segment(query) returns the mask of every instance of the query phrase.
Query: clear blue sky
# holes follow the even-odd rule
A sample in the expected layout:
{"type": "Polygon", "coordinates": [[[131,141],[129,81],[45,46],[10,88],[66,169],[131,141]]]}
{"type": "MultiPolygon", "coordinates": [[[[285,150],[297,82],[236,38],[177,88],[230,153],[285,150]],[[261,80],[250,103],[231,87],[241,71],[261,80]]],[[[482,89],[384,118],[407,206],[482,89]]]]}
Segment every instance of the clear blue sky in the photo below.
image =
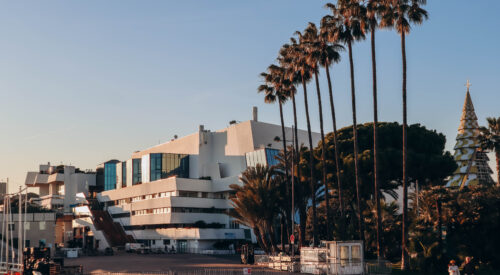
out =
{"type": "MultiPolygon", "coordinates": [[[[182,136],[196,131],[200,123],[213,130],[225,127],[230,120],[246,120],[251,118],[251,106],[259,106],[260,120],[279,124],[278,107],[264,104],[262,96],[255,93],[260,81],[258,76],[275,58],[279,48],[297,30],[303,30],[309,21],[317,23],[328,11],[323,8],[325,1],[213,1],[118,1],[3,1],[0,11],[0,179],[8,177],[15,183],[23,185],[26,172],[45,162],[72,164],[87,169],[111,158],[126,159],[134,151],[168,140],[176,134],[182,136]]],[[[472,84],[471,93],[481,124],[489,116],[500,116],[498,78],[500,74],[500,32],[497,18],[500,1],[430,0],[426,7],[431,17],[424,25],[415,27],[407,40],[409,122],[422,124],[445,134],[448,138],[447,149],[453,147],[465,94],[465,82],[469,78],[472,84]]],[[[394,32],[383,31],[378,34],[377,46],[380,101],[380,119],[384,121],[401,121],[401,68],[400,39],[394,32]]],[[[369,41],[354,46],[358,103],[358,122],[366,122],[372,120],[371,75],[369,41]]],[[[351,119],[347,58],[343,54],[344,60],[333,68],[336,101],[340,126],[351,125],[351,119]]],[[[318,131],[318,117],[315,97],[310,94],[313,129],[318,131]]],[[[290,106],[286,106],[286,122],[290,125],[292,121],[290,106]]],[[[326,127],[330,130],[329,107],[325,105],[326,127]]],[[[303,115],[302,97],[299,96],[300,115],[303,115]]],[[[326,93],[326,79],[321,77],[322,87],[326,93]]],[[[305,127],[305,119],[301,119],[299,127],[305,127]]]]}

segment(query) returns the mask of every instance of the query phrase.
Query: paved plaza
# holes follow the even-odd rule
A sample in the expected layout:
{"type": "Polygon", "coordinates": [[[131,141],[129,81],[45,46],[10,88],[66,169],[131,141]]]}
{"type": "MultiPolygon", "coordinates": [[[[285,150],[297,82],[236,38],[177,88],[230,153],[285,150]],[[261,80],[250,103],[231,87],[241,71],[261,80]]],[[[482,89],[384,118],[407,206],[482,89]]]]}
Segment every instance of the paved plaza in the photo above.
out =
{"type": "Polygon", "coordinates": [[[65,265],[82,265],[84,273],[97,272],[163,272],[171,270],[215,269],[224,269],[231,270],[242,269],[246,267],[250,267],[254,270],[261,270],[264,268],[251,265],[246,265],[240,264],[239,255],[235,256],[213,256],[193,254],[157,254],[142,255],[127,253],[120,253],[113,256],[102,256],[84,257],[73,259],[65,259],[65,265]]]}

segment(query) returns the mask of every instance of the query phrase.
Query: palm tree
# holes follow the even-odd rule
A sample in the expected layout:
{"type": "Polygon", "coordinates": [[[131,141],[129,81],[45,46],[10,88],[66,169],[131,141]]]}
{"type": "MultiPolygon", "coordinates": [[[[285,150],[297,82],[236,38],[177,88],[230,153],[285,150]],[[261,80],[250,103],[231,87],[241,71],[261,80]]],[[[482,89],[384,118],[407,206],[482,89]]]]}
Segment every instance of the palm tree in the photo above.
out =
{"type": "MultiPolygon", "coordinates": [[[[311,153],[314,148],[312,142],[312,137],[310,121],[307,91],[307,83],[311,78],[311,68],[307,60],[307,53],[302,42],[304,36],[298,30],[295,34],[299,36],[299,43],[292,44],[288,51],[287,55],[290,60],[289,64],[291,65],[290,69],[290,79],[295,80],[297,73],[300,77],[300,82],[303,88],[306,117],[308,135],[309,149],[311,153]]],[[[318,245],[316,206],[316,196],[312,195],[312,200],[313,224],[312,226],[313,232],[313,241],[314,247],[318,245]]],[[[309,158],[310,180],[311,194],[316,194],[315,185],[313,161],[313,154],[310,154],[309,158]]]]}
{"type": "Polygon", "coordinates": [[[236,192],[235,197],[231,198],[233,209],[229,214],[239,223],[245,225],[253,229],[261,246],[269,252],[276,253],[278,250],[274,236],[273,222],[280,212],[279,207],[280,203],[283,199],[280,193],[281,185],[285,182],[277,175],[272,167],[264,166],[259,164],[255,167],[250,167],[245,170],[240,178],[244,185],[233,184],[229,187],[236,192]]]}
{"type": "MultiPolygon", "coordinates": [[[[297,113],[295,96],[296,92],[295,86],[300,80],[300,74],[294,70],[292,65],[293,61],[292,55],[291,53],[293,48],[297,46],[297,41],[293,37],[289,40],[291,44],[284,44],[280,50],[279,55],[277,59],[279,63],[284,70],[288,78],[292,83],[293,88],[288,95],[288,98],[291,98],[292,102],[293,111],[294,127],[293,132],[294,130],[295,151],[296,153],[294,154],[295,158],[292,164],[293,166],[295,162],[296,167],[297,168],[293,170],[297,172],[297,177],[300,181],[301,177],[301,172],[299,168],[299,164],[300,158],[298,152],[299,152],[298,131],[297,113]]],[[[301,230],[301,237],[299,241],[301,246],[305,240],[304,238],[305,234],[305,230],[301,230]]],[[[292,228],[292,234],[294,231],[292,226],[292,228]]]]}
{"type": "Polygon", "coordinates": [[[316,91],[318,100],[321,141],[322,182],[324,187],[324,197],[326,209],[325,213],[326,223],[326,234],[327,240],[331,240],[330,219],[330,206],[328,202],[329,191],[327,182],[326,159],[325,154],[326,150],[325,145],[325,140],[323,118],[322,103],[318,75],[321,57],[322,57],[324,48],[320,39],[320,35],[316,26],[314,23],[310,23],[304,32],[303,41],[305,49],[307,62],[311,68],[311,70],[314,74],[316,87],[316,91]]]}
{"type": "Polygon", "coordinates": [[[401,269],[406,271],[408,264],[408,260],[407,241],[408,237],[407,224],[408,201],[407,186],[407,173],[406,168],[407,152],[407,76],[406,53],[406,35],[410,34],[410,24],[421,24],[428,16],[427,11],[420,7],[426,3],[426,0],[391,0],[389,6],[382,19],[382,26],[394,27],[401,38],[402,60],[403,81],[402,86],[403,123],[403,143],[402,156],[403,154],[402,164],[403,176],[402,174],[403,194],[403,207],[402,238],[402,260],[401,269]]]}
{"type": "MultiPolygon", "coordinates": [[[[290,175],[296,179],[294,187],[295,192],[294,202],[295,200],[295,206],[294,213],[298,210],[299,218],[299,237],[298,241],[299,243],[299,247],[302,247],[304,243],[306,234],[307,208],[309,203],[312,198],[310,193],[311,189],[308,183],[310,181],[306,178],[301,178],[300,173],[301,169],[308,170],[308,161],[303,161],[305,162],[298,161],[293,173],[294,174],[290,175]]],[[[286,165],[285,162],[293,163],[296,161],[295,156],[298,156],[299,160],[306,160],[306,155],[310,153],[305,146],[301,145],[300,147],[300,151],[297,153],[293,147],[289,145],[288,154],[285,158],[284,152],[282,150],[276,157],[279,162],[276,166],[276,170],[280,171],[284,169],[282,168],[286,165]],[[294,159],[292,159],[292,151],[294,155],[294,159]]]]}
{"type": "MultiPolygon", "coordinates": [[[[288,44],[283,45],[279,52],[279,56],[277,59],[282,67],[284,68],[285,72],[292,84],[296,84],[300,78],[298,73],[294,71],[291,64],[293,60],[290,56],[290,52],[293,47],[296,46],[296,41],[294,38],[290,38],[292,45],[288,44]]],[[[298,152],[299,150],[297,123],[297,115],[295,95],[297,90],[295,88],[289,93],[288,97],[292,99],[293,112],[294,122],[294,127],[295,151],[298,152]]],[[[297,166],[299,158],[296,153],[296,160],[297,166]]],[[[300,170],[298,176],[300,179],[300,170]]]]}
{"type": "Polygon", "coordinates": [[[364,234],[363,217],[361,209],[360,188],[361,183],[359,176],[357,128],[356,107],[355,85],[354,70],[354,66],[352,50],[352,43],[365,38],[366,26],[365,21],[362,19],[365,13],[365,10],[358,0],[339,0],[336,6],[330,3],[325,6],[332,11],[333,16],[325,16],[324,19],[325,24],[333,26],[327,28],[335,31],[328,34],[331,41],[341,41],[346,44],[347,44],[348,48],[350,67],[351,89],[353,124],[353,131],[355,178],[357,201],[357,214],[359,234],[359,239],[364,240],[364,234]]]}
{"type": "Polygon", "coordinates": [[[334,42],[329,43],[328,39],[328,35],[331,31],[327,28],[328,26],[322,20],[320,33],[318,42],[318,47],[320,50],[320,65],[325,68],[328,83],[329,93],[329,99],[332,119],[333,129],[333,137],[335,150],[334,152],[335,156],[336,174],[338,188],[339,208],[340,214],[343,218],[343,202],[341,182],[340,173],[339,156],[337,140],[337,131],[335,109],[333,97],[332,85],[331,80],[329,68],[333,63],[338,63],[340,60],[340,56],[339,51],[344,50],[344,47],[334,42]]]}
{"type": "MultiPolygon", "coordinates": [[[[273,103],[277,101],[279,106],[282,133],[283,149],[285,154],[287,153],[286,138],[284,120],[283,109],[282,105],[289,97],[291,93],[295,93],[295,88],[287,77],[285,69],[273,64],[268,67],[268,73],[260,73],[266,83],[258,87],[258,92],[265,92],[265,103],[273,103]]],[[[285,213],[287,224],[290,224],[290,200],[286,200],[285,213]]],[[[289,197],[289,187],[287,183],[285,186],[285,193],[286,197],[289,197]]],[[[288,166],[285,166],[285,179],[288,180],[288,166]]],[[[288,238],[285,238],[286,241],[288,238]]]]}
{"type": "Polygon", "coordinates": [[[496,159],[497,179],[497,185],[500,185],[500,117],[496,118],[488,117],[487,120],[488,124],[488,128],[484,127],[481,127],[481,135],[480,137],[482,148],[487,150],[491,150],[495,152],[496,159]]]}
{"type": "Polygon", "coordinates": [[[377,157],[377,136],[378,114],[377,91],[377,70],[376,65],[375,34],[378,24],[379,17],[381,17],[387,6],[386,0],[369,0],[366,6],[367,10],[366,15],[366,20],[370,30],[371,42],[372,68],[373,92],[373,107],[374,116],[373,139],[373,162],[374,166],[373,170],[374,180],[374,193],[376,216],[376,236],[377,256],[379,260],[381,257],[381,248],[382,244],[381,235],[381,212],[378,181],[377,157]]]}

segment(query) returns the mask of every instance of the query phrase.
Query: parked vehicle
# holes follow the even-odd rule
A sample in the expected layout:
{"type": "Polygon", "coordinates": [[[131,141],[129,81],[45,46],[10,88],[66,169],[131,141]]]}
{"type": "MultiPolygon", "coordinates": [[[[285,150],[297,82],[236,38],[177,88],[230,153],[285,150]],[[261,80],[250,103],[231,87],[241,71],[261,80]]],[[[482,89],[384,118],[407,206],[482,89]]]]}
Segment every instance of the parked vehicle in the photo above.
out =
{"type": "Polygon", "coordinates": [[[126,243],[125,246],[125,251],[131,253],[131,252],[135,252],[139,251],[144,248],[144,244],[140,243],[126,243]]]}

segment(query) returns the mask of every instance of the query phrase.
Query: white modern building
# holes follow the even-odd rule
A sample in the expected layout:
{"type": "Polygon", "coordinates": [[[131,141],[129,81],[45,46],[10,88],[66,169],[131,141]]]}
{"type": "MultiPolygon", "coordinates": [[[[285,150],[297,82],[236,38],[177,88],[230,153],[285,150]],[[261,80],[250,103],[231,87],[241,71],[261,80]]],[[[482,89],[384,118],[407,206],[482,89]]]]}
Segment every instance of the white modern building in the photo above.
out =
{"type": "Polygon", "coordinates": [[[65,213],[72,213],[71,208],[79,203],[76,194],[81,192],[88,194],[89,190],[96,187],[96,175],[94,172],[82,171],[72,166],[61,165],[57,166],[51,166],[49,162],[48,164],[39,165],[39,171],[28,172],[26,178],[25,185],[29,187],[38,187],[39,189],[38,193],[40,197],[36,201],[45,208],[65,213]]]}
{"type": "MultiPolygon", "coordinates": [[[[257,121],[256,109],[254,112],[254,119],[239,123],[235,123],[224,129],[216,131],[206,130],[202,124],[197,132],[132,154],[131,158],[122,162],[114,160],[104,163],[104,191],[96,196],[99,201],[109,213],[114,221],[121,224],[126,233],[138,241],[144,242],[154,247],[173,246],[179,251],[188,251],[210,249],[215,242],[223,240],[254,240],[250,229],[235,224],[226,213],[232,207],[229,198],[231,194],[230,184],[240,183],[239,178],[242,172],[249,166],[253,166],[259,163],[272,165],[278,161],[274,158],[283,143],[274,141],[275,137],[282,135],[281,126],[257,121]]],[[[298,130],[299,143],[307,144],[307,131],[298,130]]],[[[313,140],[315,147],[320,139],[319,134],[313,132],[313,140]]],[[[292,138],[292,128],[286,128],[287,140],[292,138]]]]}

